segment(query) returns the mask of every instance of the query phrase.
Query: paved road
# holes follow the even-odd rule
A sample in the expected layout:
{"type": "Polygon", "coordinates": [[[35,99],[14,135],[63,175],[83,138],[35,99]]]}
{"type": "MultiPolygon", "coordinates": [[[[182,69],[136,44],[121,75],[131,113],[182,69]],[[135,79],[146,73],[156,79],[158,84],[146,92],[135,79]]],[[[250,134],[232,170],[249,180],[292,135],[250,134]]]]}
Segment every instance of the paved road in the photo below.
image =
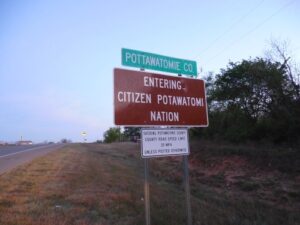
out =
{"type": "Polygon", "coordinates": [[[54,144],[50,145],[42,145],[20,146],[0,146],[0,174],[1,174],[7,171],[27,162],[29,162],[35,158],[46,154],[50,152],[61,148],[65,144],[54,144]]]}

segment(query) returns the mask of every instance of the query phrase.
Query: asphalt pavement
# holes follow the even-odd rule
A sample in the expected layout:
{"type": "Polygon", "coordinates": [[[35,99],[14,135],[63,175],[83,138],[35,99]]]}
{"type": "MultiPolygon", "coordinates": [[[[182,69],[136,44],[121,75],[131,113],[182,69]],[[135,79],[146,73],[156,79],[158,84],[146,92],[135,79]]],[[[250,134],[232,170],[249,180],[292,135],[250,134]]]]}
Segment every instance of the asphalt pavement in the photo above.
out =
{"type": "Polygon", "coordinates": [[[34,159],[36,158],[44,155],[55,150],[57,150],[64,146],[64,144],[51,144],[47,145],[37,145],[15,146],[0,146],[0,174],[1,174],[10,170],[22,164],[29,162],[34,159]]]}

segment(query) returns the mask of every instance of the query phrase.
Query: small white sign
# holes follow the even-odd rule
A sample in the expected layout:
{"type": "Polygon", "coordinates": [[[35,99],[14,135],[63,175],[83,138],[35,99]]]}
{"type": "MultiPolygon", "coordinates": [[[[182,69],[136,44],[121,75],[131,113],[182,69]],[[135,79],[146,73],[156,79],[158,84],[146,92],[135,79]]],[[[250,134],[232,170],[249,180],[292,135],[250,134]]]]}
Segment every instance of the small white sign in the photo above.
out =
{"type": "Polygon", "coordinates": [[[141,148],[142,154],[142,158],[160,157],[167,156],[189,155],[188,131],[187,129],[175,128],[169,129],[142,129],[141,134],[142,150],[141,148]]]}

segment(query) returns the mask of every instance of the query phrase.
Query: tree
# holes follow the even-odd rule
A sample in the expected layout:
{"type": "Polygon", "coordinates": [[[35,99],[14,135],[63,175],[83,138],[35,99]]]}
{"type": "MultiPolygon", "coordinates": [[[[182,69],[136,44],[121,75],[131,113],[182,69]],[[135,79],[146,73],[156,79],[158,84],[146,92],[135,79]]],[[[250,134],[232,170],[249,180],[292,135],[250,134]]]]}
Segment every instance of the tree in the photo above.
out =
{"type": "Polygon", "coordinates": [[[125,137],[132,141],[136,141],[136,138],[137,140],[140,136],[140,128],[138,127],[125,127],[124,129],[124,133],[123,133],[125,137]]]}
{"type": "Polygon", "coordinates": [[[294,62],[291,55],[292,55],[291,51],[289,49],[289,43],[286,41],[271,39],[270,44],[271,48],[270,49],[266,51],[266,58],[273,62],[278,62],[280,63],[282,67],[286,67],[288,76],[290,81],[293,86],[293,87],[297,92],[297,94],[296,92],[298,99],[300,95],[299,82],[300,72],[296,62],[294,62]]]}
{"type": "Polygon", "coordinates": [[[266,138],[276,142],[280,142],[298,138],[300,133],[299,94],[299,86],[295,85],[289,74],[290,71],[287,65],[261,58],[245,60],[239,63],[230,63],[226,69],[221,70],[221,73],[216,76],[213,86],[209,91],[210,126],[205,133],[217,137],[222,137],[229,140],[236,141],[242,141],[250,139],[258,140],[266,138]]]}
{"type": "Polygon", "coordinates": [[[69,143],[73,142],[69,139],[63,138],[62,140],[61,138],[61,143],[69,143]]]}
{"type": "Polygon", "coordinates": [[[121,131],[119,127],[112,127],[114,128],[109,128],[104,134],[104,142],[106,143],[110,143],[115,142],[119,140],[122,134],[121,135],[121,131]]]}

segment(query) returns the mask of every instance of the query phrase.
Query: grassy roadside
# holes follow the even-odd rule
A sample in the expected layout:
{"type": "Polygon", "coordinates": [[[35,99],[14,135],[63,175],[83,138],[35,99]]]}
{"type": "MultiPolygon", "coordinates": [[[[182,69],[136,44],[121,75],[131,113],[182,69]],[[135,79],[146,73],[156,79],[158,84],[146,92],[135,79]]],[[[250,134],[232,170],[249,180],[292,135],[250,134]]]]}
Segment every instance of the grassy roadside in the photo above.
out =
{"type": "Polygon", "coordinates": [[[100,150],[92,146],[78,145],[71,145],[61,150],[44,157],[36,160],[11,172],[0,177],[0,224],[96,224],[141,224],[142,216],[143,212],[142,208],[143,204],[140,200],[142,195],[142,190],[136,189],[136,187],[141,187],[141,179],[137,179],[138,174],[136,172],[137,164],[130,161],[130,156],[118,151],[109,151],[107,146],[101,146],[100,150]]]}
{"type": "MultiPolygon", "coordinates": [[[[124,143],[111,145],[77,144],[69,145],[60,150],[18,168],[9,173],[0,176],[0,224],[10,225],[15,224],[29,225],[42,224],[48,225],[57,224],[139,224],[144,224],[143,179],[143,162],[140,158],[138,145],[133,143],[124,143]]],[[[293,207],[284,207],[264,201],[252,195],[245,195],[240,191],[236,193],[223,187],[224,175],[215,176],[212,181],[206,183],[205,176],[198,176],[196,164],[190,163],[193,219],[194,224],[211,224],[216,225],[237,224],[242,225],[255,224],[286,225],[300,223],[299,211],[293,207]]],[[[181,161],[180,157],[150,159],[151,182],[150,187],[152,224],[160,225],[169,224],[177,225],[185,223],[184,212],[184,194],[181,184],[182,180],[181,161]]]]}

